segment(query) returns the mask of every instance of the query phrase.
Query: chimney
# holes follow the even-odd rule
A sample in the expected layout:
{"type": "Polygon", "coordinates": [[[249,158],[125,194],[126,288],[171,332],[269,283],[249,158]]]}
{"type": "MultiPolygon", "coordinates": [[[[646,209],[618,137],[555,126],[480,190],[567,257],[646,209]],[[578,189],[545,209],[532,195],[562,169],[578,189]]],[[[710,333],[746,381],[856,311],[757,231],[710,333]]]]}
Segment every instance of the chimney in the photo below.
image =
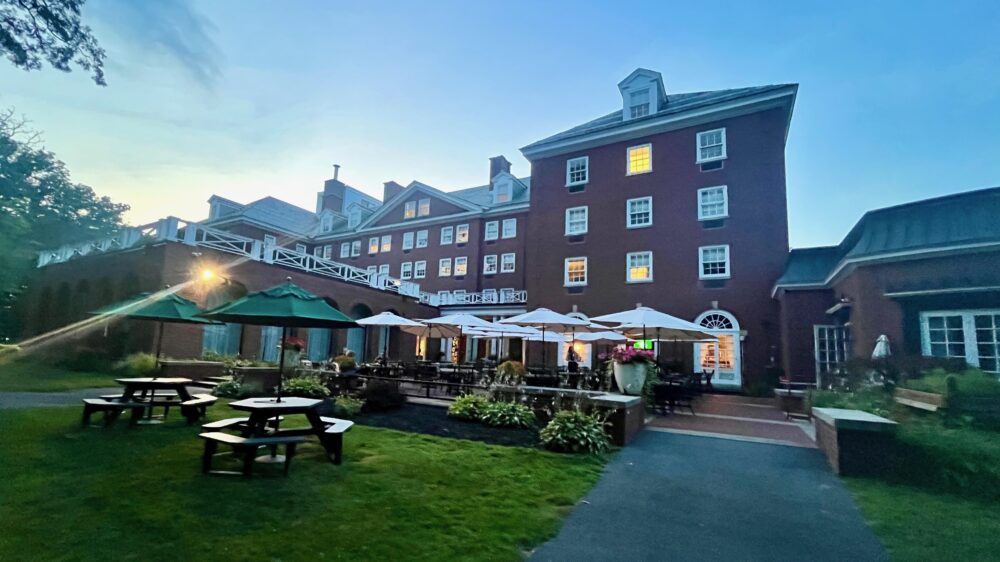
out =
{"type": "Polygon", "coordinates": [[[383,196],[383,203],[388,201],[407,188],[401,185],[394,181],[389,181],[384,183],[383,196]]]}
{"type": "Polygon", "coordinates": [[[510,173],[511,164],[504,156],[500,155],[500,156],[491,157],[489,160],[490,164],[490,174],[489,178],[490,182],[498,174],[502,172],[510,173]]]}
{"type": "Polygon", "coordinates": [[[335,164],[333,165],[334,169],[334,174],[333,178],[334,180],[338,180],[339,174],[340,165],[339,164],[335,164]]]}

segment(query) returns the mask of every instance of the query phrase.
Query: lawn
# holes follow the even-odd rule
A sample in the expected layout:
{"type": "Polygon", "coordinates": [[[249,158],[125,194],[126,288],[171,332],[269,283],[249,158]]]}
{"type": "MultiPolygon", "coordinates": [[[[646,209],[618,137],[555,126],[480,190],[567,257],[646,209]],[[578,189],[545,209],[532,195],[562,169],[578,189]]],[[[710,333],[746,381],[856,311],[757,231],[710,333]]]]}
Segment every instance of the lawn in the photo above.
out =
{"type": "MultiPolygon", "coordinates": [[[[198,470],[202,445],[196,429],[175,418],[164,425],[99,429],[78,427],[79,408],[0,411],[0,475],[0,522],[0,559],[92,560],[123,559],[164,560],[204,559],[229,560],[269,559],[398,560],[514,560],[556,533],[562,519],[599,477],[605,459],[562,455],[524,447],[508,447],[357,425],[345,438],[345,464],[336,467],[323,460],[318,445],[308,443],[295,458],[289,478],[281,477],[276,467],[252,479],[203,476],[198,470]]],[[[231,414],[223,404],[209,410],[216,419],[231,414]]]]}
{"type": "Polygon", "coordinates": [[[29,360],[20,360],[16,361],[0,361],[0,391],[47,392],[56,392],[83,388],[114,387],[118,385],[114,382],[116,376],[108,372],[77,371],[41,362],[29,360]]]}

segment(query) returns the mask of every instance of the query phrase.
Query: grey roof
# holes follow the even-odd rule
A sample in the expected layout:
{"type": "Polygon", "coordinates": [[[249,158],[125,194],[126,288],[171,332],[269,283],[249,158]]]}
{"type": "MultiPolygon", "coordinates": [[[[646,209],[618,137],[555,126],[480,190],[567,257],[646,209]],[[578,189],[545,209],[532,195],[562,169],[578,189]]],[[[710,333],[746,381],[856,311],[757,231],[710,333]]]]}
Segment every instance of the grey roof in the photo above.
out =
{"type": "Polygon", "coordinates": [[[702,92],[668,94],[666,103],[663,109],[653,114],[640,118],[624,121],[622,110],[619,109],[606,115],[527,145],[521,149],[526,150],[550,143],[574,138],[600,131],[613,129],[620,126],[629,125],[657,119],[665,116],[679,114],[717,104],[793,86],[796,84],[777,84],[702,92]]]}
{"type": "MultiPolygon", "coordinates": [[[[466,201],[475,205],[490,208],[496,208],[523,203],[528,201],[528,194],[527,190],[519,190],[515,188],[511,201],[499,204],[494,204],[489,184],[486,185],[463,189],[446,193],[452,196],[466,201]]],[[[530,187],[531,177],[526,177],[522,178],[515,178],[526,187],[530,187]]]]}
{"type": "Polygon", "coordinates": [[[315,227],[318,221],[317,215],[313,212],[269,196],[242,206],[242,209],[235,213],[227,214],[209,223],[232,220],[238,218],[243,218],[261,223],[288,232],[308,236],[315,227]]]}
{"type": "Polygon", "coordinates": [[[822,284],[843,262],[881,257],[890,258],[897,255],[912,252],[958,248],[987,243],[1000,243],[1000,186],[914,202],[866,212],[839,245],[833,247],[813,248],[791,251],[785,272],[775,285],[822,284]]]}

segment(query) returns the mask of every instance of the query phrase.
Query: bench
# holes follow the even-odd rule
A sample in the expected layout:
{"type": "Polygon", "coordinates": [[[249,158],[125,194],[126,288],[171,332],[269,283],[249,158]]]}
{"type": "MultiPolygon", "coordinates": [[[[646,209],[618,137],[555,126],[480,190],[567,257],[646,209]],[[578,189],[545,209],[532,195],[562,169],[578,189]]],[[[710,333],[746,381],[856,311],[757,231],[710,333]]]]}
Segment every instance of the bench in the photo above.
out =
{"type": "Polygon", "coordinates": [[[255,437],[247,438],[221,432],[205,432],[198,436],[206,441],[202,459],[202,473],[207,474],[240,474],[247,478],[251,477],[253,464],[259,447],[272,447],[276,449],[278,445],[285,445],[284,474],[287,476],[297,445],[305,441],[303,436],[255,437]],[[236,454],[242,457],[243,467],[242,472],[225,471],[212,469],[212,460],[216,453],[220,444],[229,445],[236,454]]]}
{"type": "MultiPolygon", "coordinates": [[[[208,431],[221,430],[235,428],[243,430],[249,421],[250,417],[239,417],[237,418],[229,418],[207,423],[202,425],[202,429],[208,431]]],[[[283,421],[284,417],[282,416],[278,416],[268,420],[268,425],[275,426],[278,422],[283,421]]]]}
{"type": "MultiPolygon", "coordinates": [[[[153,395],[153,399],[175,399],[179,397],[177,391],[169,390],[158,390],[153,395]]],[[[111,394],[101,395],[100,398],[108,400],[119,400],[122,398],[122,394],[111,394]]],[[[139,395],[133,398],[142,398],[141,394],[136,393],[139,395]]]]}
{"type": "Polygon", "coordinates": [[[219,398],[206,394],[193,395],[191,399],[180,402],[181,412],[191,426],[193,424],[206,415],[207,407],[215,403],[219,398]]]}
{"type": "Polygon", "coordinates": [[[322,439],[329,455],[332,455],[332,460],[334,464],[338,465],[342,463],[343,440],[343,435],[353,427],[354,423],[353,421],[321,416],[321,421],[326,427],[322,439]]]}
{"type": "Polygon", "coordinates": [[[90,425],[90,421],[93,413],[101,411],[104,415],[104,422],[105,426],[112,426],[125,409],[131,410],[130,425],[135,425],[140,419],[147,404],[139,402],[125,402],[109,400],[101,398],[83,399],[84,407],[82,421],[82,425],[86,427],[90,425]]]}

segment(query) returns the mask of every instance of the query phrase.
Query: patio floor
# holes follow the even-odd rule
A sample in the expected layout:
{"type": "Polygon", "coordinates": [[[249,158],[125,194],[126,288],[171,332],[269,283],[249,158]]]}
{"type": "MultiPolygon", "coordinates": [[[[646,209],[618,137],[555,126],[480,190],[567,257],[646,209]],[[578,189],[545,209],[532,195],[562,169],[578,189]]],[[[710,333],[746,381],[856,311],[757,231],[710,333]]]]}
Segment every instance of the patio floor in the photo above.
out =
{"type": "Polygon", "coordinates": [[[740,396],[707,394],[697,398],[693,404],[694,414],[685,409],[669,415],[656,415],[646,427],[655,431],[693,435],[722,437],[774,444],[815,448],[812,424],[786,420],[784,412],[776,408],[772,399],[740,396]]]}

